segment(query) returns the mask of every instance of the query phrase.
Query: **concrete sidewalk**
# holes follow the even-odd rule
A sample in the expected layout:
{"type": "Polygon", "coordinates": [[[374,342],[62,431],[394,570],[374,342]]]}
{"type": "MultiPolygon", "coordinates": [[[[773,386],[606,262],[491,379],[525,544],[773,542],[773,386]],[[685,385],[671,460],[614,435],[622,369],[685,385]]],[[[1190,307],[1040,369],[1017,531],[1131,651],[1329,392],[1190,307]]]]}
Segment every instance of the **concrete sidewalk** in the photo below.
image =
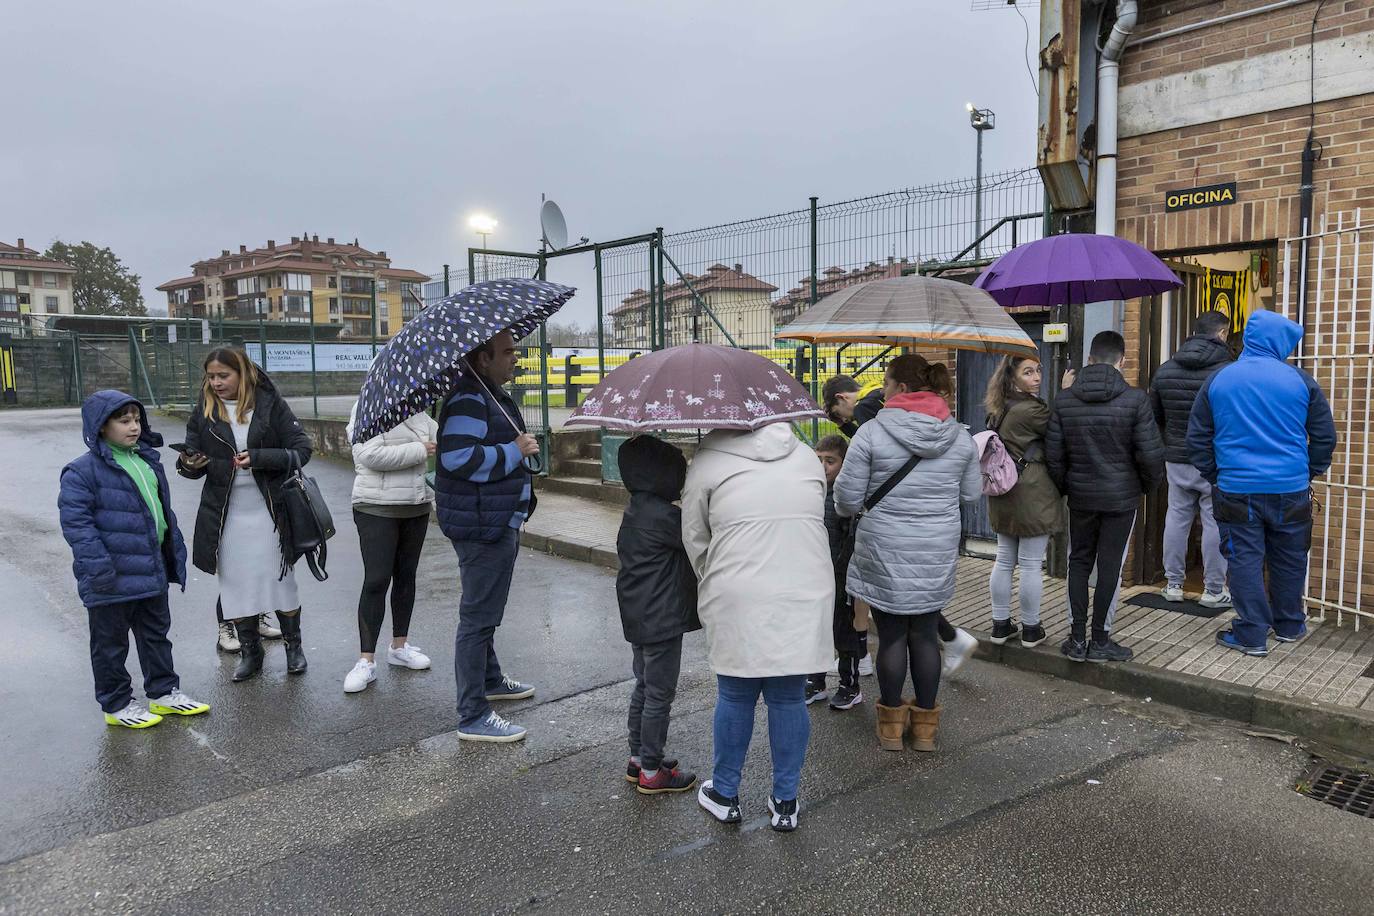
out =
{"type": "MultiPolygon", "coordinates": [[[[1071,663],[1057,649],[1070,630],[1065,581],[1046,579],[1041,616],[1050,638],[1038,648],[1026,650],[1014,642],[998,647],[988,641],[990,626],[988,580],[991,562],[966,556],[959,560],[957,594],[946,612],[947,619],[979,636],[981,657],[1248,723],[1263,729],[1291,733],[1363,758],[1374,755],[1374,625],[1356,629],[1352,620],[1339,627],[1333,619],[1309,621],[1311,635],[1298,644],[1273,644],[1269,656],[1255,659],[1215,645],[1215,633],[1229,624],[1230,611],[1211,619],[1126,604],[1126,599],[1151,587],[1124,589],[1113,636],[1136,651],[1133,663],[1094,665],[1071,663]]],[[[607,503],[541,490],[536,515],[523,532],[524,545],[560,556],[613,568],[621,508],[607,503]]]]}

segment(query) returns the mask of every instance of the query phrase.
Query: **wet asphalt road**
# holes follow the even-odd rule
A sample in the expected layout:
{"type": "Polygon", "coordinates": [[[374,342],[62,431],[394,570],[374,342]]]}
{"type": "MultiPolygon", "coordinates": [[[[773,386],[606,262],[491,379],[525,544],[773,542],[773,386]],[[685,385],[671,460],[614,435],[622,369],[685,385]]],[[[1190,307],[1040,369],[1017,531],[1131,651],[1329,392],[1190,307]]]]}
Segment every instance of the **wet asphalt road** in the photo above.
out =
{"type": "MultiPolygon", "coordinates": [[[[301,577],[310,672],[288,679],[279,644],[269,652],[266,677],[242,685],[228,683],[232,661],[214,652],[214,582],[203,575],[173,599],[175,658],[185,689],[213,705],[211,714],[133,733],[104,726],[91,694],[85,613],[76,599],[55,510],[57,471],[81,447],[75,411],[0,412],[0,633],[0,730],[5,766],[0,788],[0,913],[115,912],[744,912],[1365,913],[1374,875],[1374,823],[1300,797],[1289,788],[1310,758],[1297,749],[1163,707],[975,661],[947,684],[939,754],[883,754],[873,747],[871,706],[842,715],[818,707],[802,793],[802,831],[788,837],[770,832],[764,817],[768,763],[762,714],[745,778],[746,824],[733,830],[712,823],[686,798],[642,798],[623,782],[623,715],[629,663],[614,609],[612,575],[584,565],[526,553],[498,648],[510,672],[539,685],[540,695],[509,710],[532,731],[523,745],[473,747],[453,738],[452,640],[457,560],[436,529],[427,543],[412,638],[435,657],[433,672],[385,671],[364,695],[344,696],[340,684],[356,653],[357,544],[345,507],[351,472],[327,461],[312,464],[339,521],[326,584],[301,577]]],[[[698,635],[688,642],[670,746],[687,764],[708,771],[713,690],[698,635]]],[[[190,526],[199,486],[172,476],[174,505],[190,526]]]]}

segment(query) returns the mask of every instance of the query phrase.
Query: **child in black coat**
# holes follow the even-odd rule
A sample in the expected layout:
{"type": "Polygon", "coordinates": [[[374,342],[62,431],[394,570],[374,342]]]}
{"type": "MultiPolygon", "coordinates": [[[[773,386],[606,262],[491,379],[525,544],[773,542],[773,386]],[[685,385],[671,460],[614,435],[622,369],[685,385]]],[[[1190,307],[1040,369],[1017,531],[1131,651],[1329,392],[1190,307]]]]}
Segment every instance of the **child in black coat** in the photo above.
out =
{"type": "MultiPolygon", "coordinates": [[[[847,573],[854,546],[853,520],[839,516],[835,509],[833,489],[847,452],[847,441],[840,435],[829,435],[818,441],[815,450],[825,469],[827,484],[824,515],[835,578],[834,644],[838,660],[839,684],[833,696],[829,696],[831,709],[846,710],[862,703],[863,697],[859,685],[860,664],[867,654],[867,632],[855,629],[855,607],[846,590],[847,573]]],[[[806,691],[806,700],[809,705],[827,698],[825,673],[809,675],[806,691]]]]}
{"type": "Polygon", "coordinates": [[[628,720],[630,756],[626,777],[643,795],[688,791],[696,785],[696,774],[677,770],[677,761],[663,757],[671,711],[680,669],[683,634],[701,628],[697,613],[697,582],[681,540],[681,511],[674,503],[680,498],[687,471],[687,460],[676,447],[650,436],[637,436],[621,445],[618,457],[622,480],[631,497],[618,534],[617,549],[620,567],[617,579],[617,597],[625,638],[632,644],[635,685],[630,701],[628,720]]]}

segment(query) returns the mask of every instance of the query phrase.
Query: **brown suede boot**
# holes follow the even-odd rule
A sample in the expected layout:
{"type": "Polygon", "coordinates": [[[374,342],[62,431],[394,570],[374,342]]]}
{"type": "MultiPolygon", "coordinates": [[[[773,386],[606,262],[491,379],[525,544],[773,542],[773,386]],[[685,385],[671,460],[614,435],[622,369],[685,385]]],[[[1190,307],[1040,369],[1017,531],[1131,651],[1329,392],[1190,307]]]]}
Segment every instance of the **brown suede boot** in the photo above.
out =
{"type": "Polygon", "coordinates": [[[903,751],[903,735],[907,727],[908,707],[904,705],[899,707],[888,707],[876,703],[877,715],[877,733],[881,749],[888,751],[903,751]]]}
{"type": "Polygon", "coordinates": [[[942,708],[938,705],[933,709],[923,709],[914,705],[915,700],[909,700],[906,707],[909,713],[910,722],[907,734],[913,750],[927,752],[936,751],[935,738],[942,708]]]}

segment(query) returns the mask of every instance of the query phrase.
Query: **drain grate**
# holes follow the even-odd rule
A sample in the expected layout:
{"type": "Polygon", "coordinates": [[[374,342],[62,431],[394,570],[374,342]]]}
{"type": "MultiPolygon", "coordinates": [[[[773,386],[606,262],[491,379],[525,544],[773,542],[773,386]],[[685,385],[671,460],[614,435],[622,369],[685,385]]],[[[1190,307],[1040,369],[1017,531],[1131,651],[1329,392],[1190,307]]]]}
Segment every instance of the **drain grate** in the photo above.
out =
{"type": "Polygon", "coordinates": [[[1371,774],[1320,762],[1311,769],[1297,786],[1299,792],[1336,808],[1366,817],[1374,818],[1374,778],[1371,774]]]}

